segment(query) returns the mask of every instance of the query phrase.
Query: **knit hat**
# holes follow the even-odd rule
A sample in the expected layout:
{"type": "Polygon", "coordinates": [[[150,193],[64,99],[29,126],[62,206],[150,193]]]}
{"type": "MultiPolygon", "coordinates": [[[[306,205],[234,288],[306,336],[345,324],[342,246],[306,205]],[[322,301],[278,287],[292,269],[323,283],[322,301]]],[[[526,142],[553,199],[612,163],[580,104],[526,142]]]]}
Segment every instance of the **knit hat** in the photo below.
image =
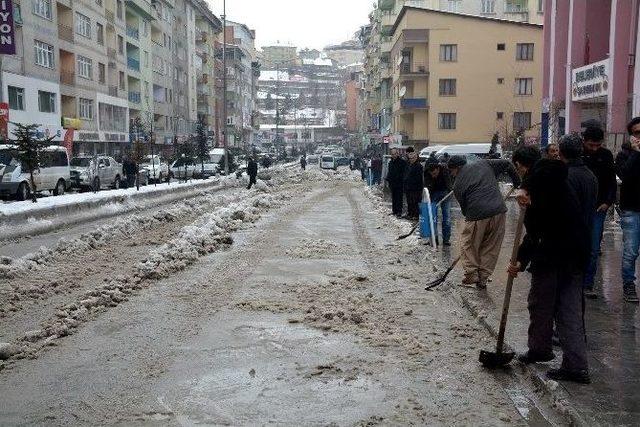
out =
{"type": "Polygon", "coordinates": [[[449,169],[452,169],[461,167],[467,164],[467,161],[465,157],[460,155],[454,155],[449,159],[448,166],[449,169]]]}

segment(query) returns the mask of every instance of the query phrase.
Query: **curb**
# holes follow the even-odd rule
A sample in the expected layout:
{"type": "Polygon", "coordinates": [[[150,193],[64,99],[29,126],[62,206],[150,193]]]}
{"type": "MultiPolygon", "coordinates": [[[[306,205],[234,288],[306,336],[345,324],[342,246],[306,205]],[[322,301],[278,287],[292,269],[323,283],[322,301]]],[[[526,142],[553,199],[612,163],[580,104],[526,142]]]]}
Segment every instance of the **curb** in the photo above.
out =
{"type": "MultiPolygon", "coordinates": [[[[516,361],[513,366],[519,368],[526,374],[526,379],[530,380],[534,386],[545,392],[552,400],[552,404],[555,409],[569,418],[572,426],[586,427],[594,424],[588,422],[584,419],[570,402],[570,395],[560,387],[552,387],[541,372],[529,366],[516,361]]],[[[469,296],[465,295],[454,288],[448,288],[454,291],[449,293],[463,305],[470,313],[489,333],[493,338],[497,339],[498,331],[495,326],[490,324],[485,317],[481,316],[478,310],[471,300],[469,296]]],[[[504,346],[505,350],[510,351],[514,351],[513,347],[505,341],[504,346]]]]}

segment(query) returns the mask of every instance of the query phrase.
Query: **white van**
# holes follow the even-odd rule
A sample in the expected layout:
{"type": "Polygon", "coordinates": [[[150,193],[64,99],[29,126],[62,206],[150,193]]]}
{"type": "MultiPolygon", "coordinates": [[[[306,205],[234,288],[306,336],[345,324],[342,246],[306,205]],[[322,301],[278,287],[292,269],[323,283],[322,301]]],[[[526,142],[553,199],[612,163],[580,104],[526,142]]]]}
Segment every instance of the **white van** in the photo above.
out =
{"type": "MultiPolygon", "coordinates": [[[[60,146],[50,146],[43,149],[40,155],[40,164],[38,169],[34,171],[33,176],[37,191],[52,191],[54,195],[63,195],[70,185],[70,170],[69,161],[66,149],[60,146]]],[[[0,145],[0,163],[4,164],[4,168],[0,182],[0,195],[14,197],[18,200],[27,200],[31,194],[30,176],[28,170],[23,169],[17,155],[17,148],[13,145],[0,145]]]]}
{"type": "Polygon", "coordinates": [[[432,146],[429,146],[422,149],[419,154],[419,158],[421,161],[425,161],[428,157],[429,158],[432,153],[436,153],[440,150],[446,147],[445,145],[436,145],[432,146]]]}
{"type": "MultiPolygon", "coordinates": [[[[491,143],[472,143],[470,144],[454,144],[445,146],[436,153],[436,157],[440,159],[442,157],[446,154],[449,156],[460,155],[468,157],[486,158],[490,158],[491,143]]],[[[499,157],[502,157],[502,149],[499,144],[497,147],[497,153],[499,157]]]]}
{"type": "Polygon", "coordinates": [[[323,169],[330,169],[337,170],[337,160],[335,156],[331,154],[323,154],[320,158],[320,168],[323,169]]]}

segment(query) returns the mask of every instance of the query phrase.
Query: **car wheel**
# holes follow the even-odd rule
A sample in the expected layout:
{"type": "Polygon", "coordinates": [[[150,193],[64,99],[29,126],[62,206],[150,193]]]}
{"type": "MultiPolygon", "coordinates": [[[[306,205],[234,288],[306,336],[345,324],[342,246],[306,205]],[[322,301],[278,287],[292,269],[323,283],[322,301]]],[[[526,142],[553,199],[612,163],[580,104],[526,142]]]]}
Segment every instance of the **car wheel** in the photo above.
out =
{"type": "Polygon", "coordinates": [[[118,175],[115,179],[113,187],[115,188],[113,189],[120,189],[121,185],[121,181],[119,176],[118,175]]]}
{"type": "Polygon", "coordinates": [[[100,191],[101,186],[100,185],[100,180],[97,176],[93,181],[92,185],[92,189],[95,193],[96,192],[100,191]]]}
{"type": "Polygon", "coordinates": [[[29,185],[25,182],[24,182],[19,185],[16,195],[16,200],[21,201],[23,201],[29,199],[30,195],[30,189],[29,185]]]}
{"type": "Polygon", "coordinates": [[[60,196],[65,194],[65,188],[66,190],[65,181],[62,179],[60,179],[57,183],[53,193],[55,197],[56,196],[60,196]]]}

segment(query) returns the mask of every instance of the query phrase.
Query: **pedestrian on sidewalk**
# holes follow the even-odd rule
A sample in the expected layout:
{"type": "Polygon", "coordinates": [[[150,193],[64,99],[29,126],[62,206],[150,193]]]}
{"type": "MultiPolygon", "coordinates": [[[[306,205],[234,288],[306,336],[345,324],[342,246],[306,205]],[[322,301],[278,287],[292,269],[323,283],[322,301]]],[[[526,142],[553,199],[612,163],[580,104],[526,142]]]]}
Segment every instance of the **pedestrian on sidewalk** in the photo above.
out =
{"type": "Polygon", "coordinates": [[[300,159],[300,164],[303,171],[306,170],[307,162],[306,157],[304,154],[300,159]]]}
{"type": "Polygon", "coordinates": [[[407,166],[407,162],[399,156],[398,150],[394,148],[390,150],[391,159],[388,165],[388,172],[385,180],[388,182],[392,199],[392,214],[397,217],[401,217],[403,212],[404,180],[405,173],[407,166]]]}
{"type": "MultiPolygon", "coordinates": [[[[449,199],[444,200],[449,194],[451,190],[451,177],[447,165],[438,162],[437,159],[431,157],[426,161],[424,177],[425,186],[429,191],[432,204],[436,205],[440,202],[440,210],[442,218],[442,237],[444,246],[450,246],[451,226],[450,202],[449,199]]],[[[434,226],[437,232],[438,214],[437,208],[435,211],[434,226]]]]}
{"type": "Polygon", "coordinates": [[[258,165],[256,159],[253,157],[251,157],[247,166],[247,173],[250,179],[247,189],[251,189],[253,185],[257,183],[258,165]]]}
{"type": "Polygon", "coordinates": [[[124,156],[122,170],[123,176],[125,177],[126,187],[131,189],[135,184],[137,169],[136,163],[131,159],[131,154],[127,152],[124,156]]]}
{"type": "Polygon", "coordinates": [[[371,163],[372,185],[381,185],[382,165],[382,158],[377,154],[372,158],[371,163]]]}
{"type": "Polygon", "coordinates": [[[508,174],[515,188],[520,185],[520,180],[512,163],[506,160],[493,159],[489,160],[482,160],[467,164],[466,157],[455,155],[450,158],[448,165],[451,175],[455,179],[453,187],[454,194],[459,203],[465,222],[461,238],[461,259],[464,271],[463,285],[474,285],[479,289],[485,289],[489,278],[495,269],[505,232],[505,214],[507,210],[499,185],[497,177],[508,174]]]}
{"type": "MultiPolygon", "coordinates": [[[[566,162],[549,159],[540,159],[534,148],[522,147],[513,154],[513,161],[523,178],[523,184],[517,198],[520,205],[527,208],[525,219],[526,234],[520,246],[516,264],[509,266],[508,272],[514,278],[528,267],[532,275],[528,303],[530,322],[528,333],[528,351],[518,356],[522,363],[546,362],[554,359],[552,336],[554,321],[558,332],[563,353],[562,368],[548,371],[547,375],[554,380],[566,380],[584,383],[590,383],[584,325],[582,287],[584,274],[590,255],[590,223],[582,218],[584,210],[595,204],[597,183],[593,182],[591,190],[574,185],[578,181],[575,175],[571,185],[570,168],[566,162]],[[581,200],[592,198],[585,206],[581,200]],[[586,194],[577,194],[584,189],[586,194]]],[[[578,135],[568,135],[561,140],[560,147],[563,158],[569,160],[579,159],[582,141],[578,135]]]]}
{"type": "Polygon", "coordinates": [[[585,294],[588,298],[597,298],[593,289],[600,251],[605,222],[609,208],[616,202],[617,185],[614,160],[612,152],[603,147],[604,133],[602,129],[597,127],[587,127],[583,133],[584,147],[583,161],[595,176],[598,182],[598,192],[596,212],[594,214],[592,225],[591,255],[584,282],[585,294]]]}
{"type": "Polygon", "coordinates": [[[418,158],[418,154],[413,147],[408,147],[406,151],[408,160],[404,176],[404,190],[406,195],[408,211],[407,214],[407,218],[411,220],[419,220],[419,204],[422,199],[422,195],[424,187],[423,176],[423,168],[418,158]]]}
{"type": "Polygon", "coordinates": [[[630,141],[624,144],[615,161],[617,173],[622,182],[620,194],[621,223],[623,235],[622,279],[623,283],[623,294],[625,301],[638,304],[638,298],[636,290],[636,265],[640,248],[640,117],[636,117],[628,124],[628,132],[630,136],[630,141]]]}

